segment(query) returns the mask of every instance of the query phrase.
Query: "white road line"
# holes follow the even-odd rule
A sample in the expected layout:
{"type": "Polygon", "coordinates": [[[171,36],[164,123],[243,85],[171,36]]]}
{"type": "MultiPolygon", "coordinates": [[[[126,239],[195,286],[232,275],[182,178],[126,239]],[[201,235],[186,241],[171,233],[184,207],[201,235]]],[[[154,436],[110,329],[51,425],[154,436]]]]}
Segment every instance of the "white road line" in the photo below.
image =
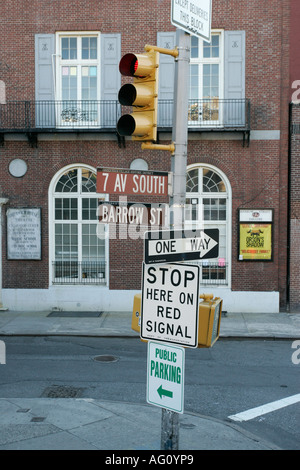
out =
{"type": "Polygon", "coordinates": [[[279,400],[270,403],[254,408],[248,410],[234,415],[229,416],[228,418],[234,421],[242,422],[243,421],[247,421],[257,417],[271,412],[293,404],[300,402],[300,394],[295,394],[297,395],[292,396],[279,400]]]}

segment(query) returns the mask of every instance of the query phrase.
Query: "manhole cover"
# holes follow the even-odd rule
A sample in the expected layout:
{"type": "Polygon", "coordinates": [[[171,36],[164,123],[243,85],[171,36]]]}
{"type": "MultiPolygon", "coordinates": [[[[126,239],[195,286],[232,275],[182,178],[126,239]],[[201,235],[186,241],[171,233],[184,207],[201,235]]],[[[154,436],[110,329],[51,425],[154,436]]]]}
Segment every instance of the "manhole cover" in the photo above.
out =
{"type": "Polygon", "coordinates": [[[84,389],[70,386],[53,385],[53,386],[48,387],[46,388],[41,396],[47,398],[80,398],[84,389]]]}
{"type": "Polygon", "coordinates": [[[94,359],[95,361],[104,362],[114,362],[118,361],[118,357],[110,355],[98,355],[100,356],[95,356],[94,359]]]}

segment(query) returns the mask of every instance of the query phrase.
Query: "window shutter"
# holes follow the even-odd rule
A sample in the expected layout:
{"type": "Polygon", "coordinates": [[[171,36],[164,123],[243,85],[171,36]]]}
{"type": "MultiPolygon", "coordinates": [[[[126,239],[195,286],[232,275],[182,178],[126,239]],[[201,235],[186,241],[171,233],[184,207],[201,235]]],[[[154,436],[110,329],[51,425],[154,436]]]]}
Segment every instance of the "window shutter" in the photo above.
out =
{"type": "Polygon", "coordinates": [[[119,64],[121,57],[121,34],[101,34],[101,99],[102,100],[101,107],[101,124],[106,127],[116,127],[117,118],[120,107],[117,102],[118,98],[118,94],[121,84],[121,75],[119,71],[119,64]]]}
{"type": "MultiPolygon", "coordinates": [[[[158,126],[172,127],[173,113],[174,87],[175,71],[175,62],[174,57],[160,53],[159,78],[159,89],[158,120],[158,126]]],[[[157,43],[158,47],[162,47],[168,49],[174,49],[176,45],[176,32],[157,32],[157,43]]]]}
{"type": "Polygon", "coordinates": [[[245,125],[245,42],[245,31],[225,31],[225,66],[224,98],[227,100],[240,100],[238,101],[225,101],[224,112],[224,119],[225,125],[235,126],[236,125],[245,125]]]}
{"type": "Polygon", "coordinates": [[[37,34],[35,37],[35,88],[36,110],[36,127],[55,127],[55,111],[54,102],[55,98],[54,89],[54,70],[55,38],[54,34],[37,34]]]}

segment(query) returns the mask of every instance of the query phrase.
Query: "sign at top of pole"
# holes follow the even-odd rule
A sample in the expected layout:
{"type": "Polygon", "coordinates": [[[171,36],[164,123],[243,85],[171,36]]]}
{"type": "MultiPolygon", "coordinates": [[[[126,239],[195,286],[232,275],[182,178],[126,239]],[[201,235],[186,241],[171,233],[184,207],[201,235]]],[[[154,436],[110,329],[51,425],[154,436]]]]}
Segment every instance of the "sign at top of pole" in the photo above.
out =
{"type": "Polygon", "coordinates": [[[211,27],[212,5],[212,0],[171,0],[171,23],[175,26],[191,34],[201,38],[209,42],[211,41],[211,27]]]}

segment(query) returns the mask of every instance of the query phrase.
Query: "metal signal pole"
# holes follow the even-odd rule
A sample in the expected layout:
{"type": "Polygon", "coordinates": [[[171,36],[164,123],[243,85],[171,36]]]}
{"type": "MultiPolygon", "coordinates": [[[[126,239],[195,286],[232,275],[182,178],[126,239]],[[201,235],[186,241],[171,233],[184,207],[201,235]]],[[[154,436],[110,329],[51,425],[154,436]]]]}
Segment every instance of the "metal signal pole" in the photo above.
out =
{"type": "MultiPolygon", "coordinates": [[[[171,170],[173,173],[173,195],[170,199],[171,217],[171,229],[184,229],[184,211],[186,196],[186,178],[187,156],[188,132],[188,108],[190,77],[190,35],[182,30],[177,28],[176,33],[176,43],[179,54],[175,61],[175,88],[174,101],[173,124],[172,140],[175,145],[175,151],[171,158],[171,170]]],[[[161,450],[178,450],[179,442],[179,417],[178,413],[163,408],[162,411],[161,450]]]]}

